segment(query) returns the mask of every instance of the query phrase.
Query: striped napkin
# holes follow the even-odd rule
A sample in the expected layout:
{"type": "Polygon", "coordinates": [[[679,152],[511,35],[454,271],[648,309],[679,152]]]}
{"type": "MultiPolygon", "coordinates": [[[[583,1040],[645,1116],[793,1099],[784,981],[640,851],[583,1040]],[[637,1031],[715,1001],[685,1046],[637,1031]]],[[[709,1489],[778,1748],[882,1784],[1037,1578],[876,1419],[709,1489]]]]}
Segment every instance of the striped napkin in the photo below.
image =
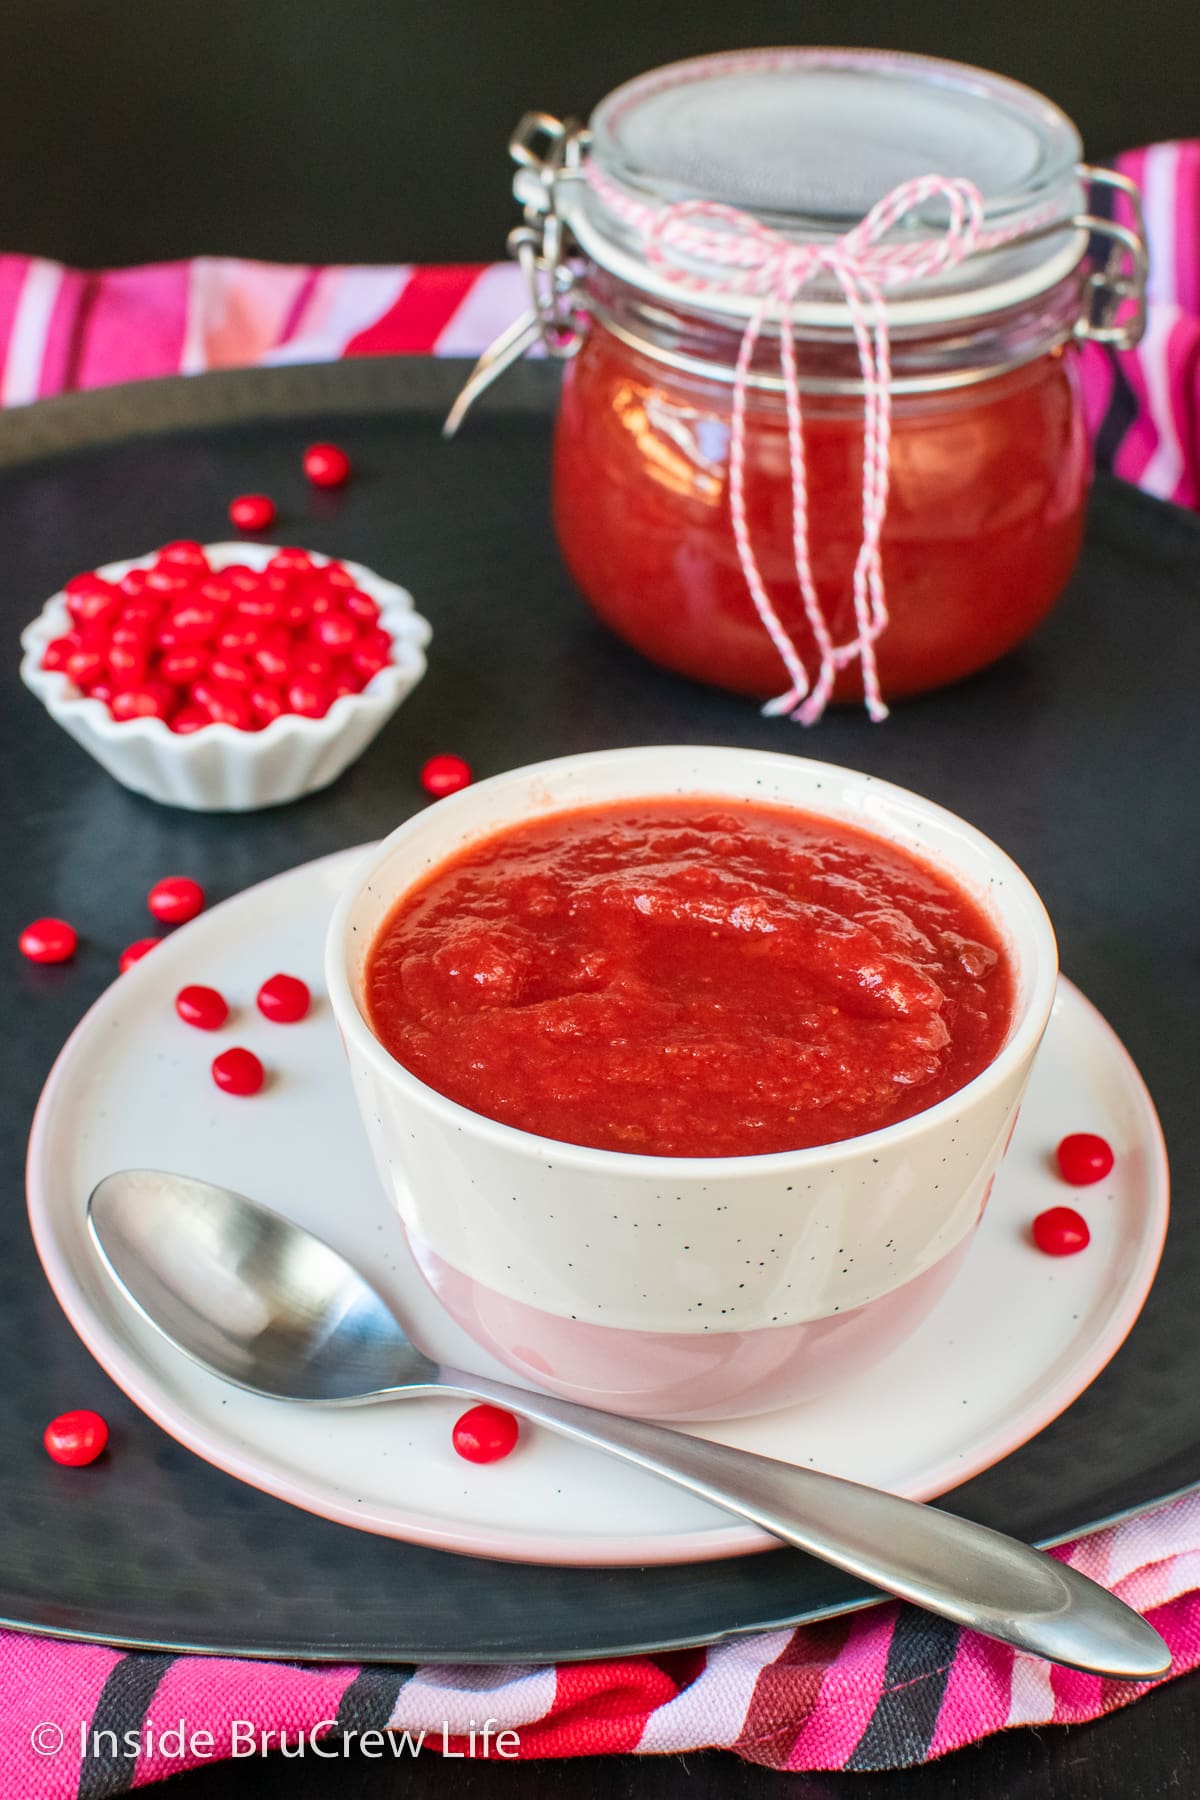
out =
{"type": "MultiPolygon", "coordinates": [[[[792,1771],[883,1770],[916,1765],[1010,1726],[1080,1723],[1127,1704],[1146,1688],[1082,1675],[993,1643],[905,1606],[890,1603],[800,1630],[768,1632],[694,1651],[554,1667],[316,1666],[139,1653],[0,1632],[0,1762],[12,1800],[96,1800],[222,1759],[244,1759],[283,1749],[292,1757],[406,1760],[415,1755],[528,1759],[619,1753],[660,1754],[721,1747],[767,1767],[792,1771]]],[[[1173,1675],[1200,1665],[1200,1494],[1191,1494],[1055,1552],[1148,1615],[1173,1650],[1173,1675]]]]}

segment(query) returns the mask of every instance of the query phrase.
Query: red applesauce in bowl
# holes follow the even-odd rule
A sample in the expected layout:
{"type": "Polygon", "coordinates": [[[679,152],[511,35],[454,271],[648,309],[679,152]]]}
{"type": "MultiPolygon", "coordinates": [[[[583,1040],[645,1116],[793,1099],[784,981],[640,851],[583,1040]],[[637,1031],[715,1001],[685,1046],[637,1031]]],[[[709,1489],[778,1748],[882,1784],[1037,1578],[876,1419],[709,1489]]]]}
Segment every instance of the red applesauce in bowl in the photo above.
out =
{"type": "Polygon", "coordinates": [[[602,1149],[672,1157],[729,1157],[790,1151],[860,1136],[924,1111],[968,1084],[1004,1045],[1015,1011],[1014,973],[1000,935],[984,911],[947,876],[895,845],[849,825],[784,807],[694,797],[623,802],[552,814],[476,840],[405,892],[379,931],[368,956],[365,988],[372,1030],[392,1056],[427,1085],[471,1111],[541,1137],[602,1149]]]}

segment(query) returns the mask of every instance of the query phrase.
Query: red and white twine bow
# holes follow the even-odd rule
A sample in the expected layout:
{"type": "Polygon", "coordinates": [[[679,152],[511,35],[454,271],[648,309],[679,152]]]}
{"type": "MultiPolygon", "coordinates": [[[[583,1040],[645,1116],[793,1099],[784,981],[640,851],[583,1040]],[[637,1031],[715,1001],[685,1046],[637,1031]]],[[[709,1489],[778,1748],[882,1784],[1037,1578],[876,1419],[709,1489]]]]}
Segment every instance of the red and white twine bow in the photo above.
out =
{"type": "Polygon", "coordinates": [[[888,506],[891,421],[891,370],[886,293],[955,266],[978,248],[983,220],[982,196],[971,182],[932,175],[904,182],[881,200],[856,227],[835,241],[797,243],[733,207],[702,201],[677,202],[647,222],[646,254],[667,279],[698,294],[735,291],[759,296],[742,336],[734,378],[729,466],[730,514],[739,561],[757,612],[787,670],[791,687],[763,710],[812,724],[820,717],[830,697],[837,672],[858,658],[868,713],[876,722],[886,717],[874,647],[889,622],[879,546],[888,506]],[[862,540],[853,571],[855,637],[836,645],[821,607],[812,571],[803,426],[792,308],[801,289],[824,272],[839,284],[851,319],[864,393],[862,540]],[[774,313],[778,321],[791,476],[794,561],[806,619],[820,653],[820,668],[813,682],[769,597],[751,541],[746,512],[746,409],[752,359],[765,323],[774,313]],[[936,196],[946,200],[949,219],[940,236],[889,246],[880,241],[902,217],[936,196]],[[720,268],[720,275],[698,272],[696,264],[720,268]]]}

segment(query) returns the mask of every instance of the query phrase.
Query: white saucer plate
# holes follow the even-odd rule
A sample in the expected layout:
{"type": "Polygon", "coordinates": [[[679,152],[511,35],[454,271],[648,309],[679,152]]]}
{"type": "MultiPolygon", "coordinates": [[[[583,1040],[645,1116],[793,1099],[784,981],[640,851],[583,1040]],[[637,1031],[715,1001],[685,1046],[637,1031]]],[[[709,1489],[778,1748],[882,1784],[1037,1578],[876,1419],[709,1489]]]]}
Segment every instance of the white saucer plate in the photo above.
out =
{"type": "MultiPolygon", "coordinates": [[[[357,1118],[337,1031],[322,998],[301,1025],[273,1026],[256,1012],[254,994],[277,971],[301,975],[320,996],[325,923],[361,851],[347,851],[292,870],[226,901],[173,934],[104,993],[71,1036],[49,1076],[34,1121],[28,1160],[29,1213],[40,1258],[65,1313],[99,1362],[140,1408],[182,1444],[234,1476],[307,1510],[360,1529],[455,1551],[529,1562],[607,1566],[698,1561],[768,1548],[773,1540],[655,1479],[541,1431],[527,1430],[511,1458],[486,1468],[466,1464],[451,1450],[450,1429],[462,1405],[429,1400],[325,1412],[255,1398],[200,1371],[133,1313],[99,1265],[85,1227],[86,1196],[102,1176],[127,1165],[176,1170],[236,1188],[326,1237],[374,1279],[431,1355],[505,1377],[448,1318],[425,1288],[375,1174],[357,1118]],[[213,1054],[234,1043],[256,1050],[270,1073],[266,1088],[249,1100],[219,1093],[208,1074],[213,1054]],[[221,1033],[198,1032],[176,1018],[173,997],[189,981],[218,986],[235,1010],[221,1033]]],[[[1063,981],[1012,1144],[965,1266],[915,1335],[881,1366],[815,1401],[759,1418],[697,1427],[699,1434],[923,1499],[941,1494],[1010,1453],[1059,1414],[1107,1365],[1135,1321],[1155,1274],[1168,1217],[1168,1174],[1161,1129],[1143,1081],[1112,1029],[1071,983],[1063,981]],[[1084,1191],[1067,1188],[1053,1171],[1052,1148],[1067,1131],[1100,1131],[1117,1152],[1112,1177],[1084,1191]],[[1085,1212],[1092,1238],[1085,1253],[1058,1260],[1034,1250],[1028,1225],[1041,1209],[1066,1202],[1085,1212]]]]}

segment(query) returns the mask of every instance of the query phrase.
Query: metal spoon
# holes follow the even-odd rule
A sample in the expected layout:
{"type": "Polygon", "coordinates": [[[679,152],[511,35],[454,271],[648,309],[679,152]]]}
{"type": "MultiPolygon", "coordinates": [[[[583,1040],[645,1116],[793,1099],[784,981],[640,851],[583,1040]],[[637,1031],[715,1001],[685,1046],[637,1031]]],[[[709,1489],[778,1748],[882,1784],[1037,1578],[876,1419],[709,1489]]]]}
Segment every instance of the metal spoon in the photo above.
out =
{"type": "Polygon", "coordinates": [[[607,1413],[436,1364],[420,1353],[377,1291],[328,1244],[234,1192],[193,1179],[155,1171],[126,1170],[103,1179],[89,1199],[88,1222],[101,1259],[126,1298],[172,1343],[213,1374],[259,1395],[301,1404],[350,1405],[445,1394],[495,1402],[521,1416],[642,1468],[887,1592],[1028,1652],[1108,1677],[1142,1681],[1166,1673],[1172,1657],[1163,1640],[1135,1611],[1076,1571],[1010,1537],[930,1507],[835,1477],[696,1438],[660,1425],[607,1413]]]}

